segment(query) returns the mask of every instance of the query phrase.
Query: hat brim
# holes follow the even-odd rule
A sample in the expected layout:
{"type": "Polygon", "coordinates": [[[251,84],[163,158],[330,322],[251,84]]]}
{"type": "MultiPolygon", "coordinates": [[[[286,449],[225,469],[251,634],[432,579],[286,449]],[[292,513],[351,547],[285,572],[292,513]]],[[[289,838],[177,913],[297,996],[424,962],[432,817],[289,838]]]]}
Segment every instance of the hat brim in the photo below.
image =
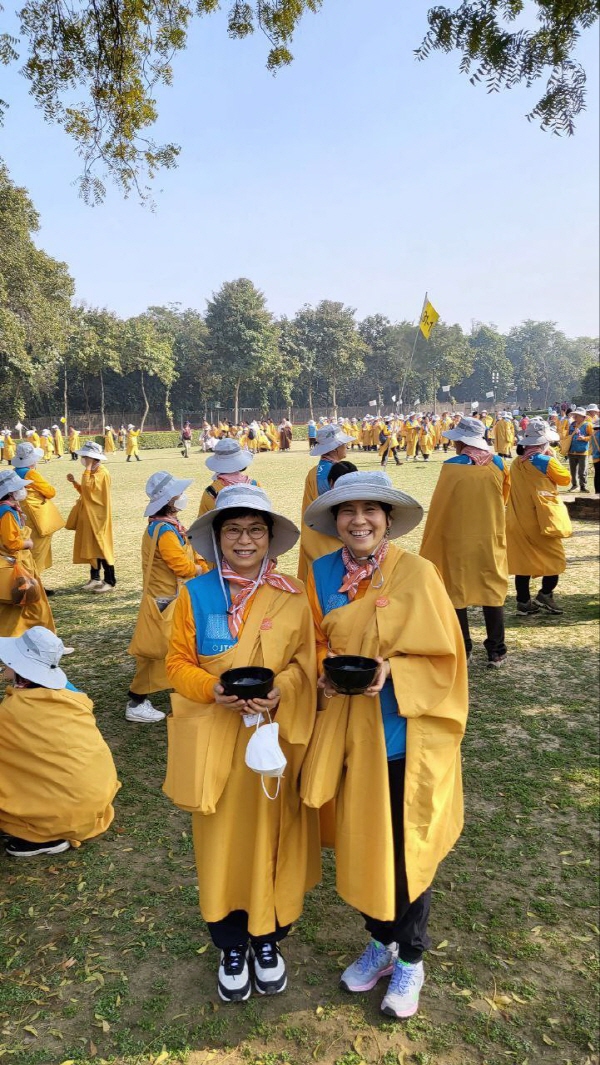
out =
{"type": "Polygon", "coordinates": [[[84,447],[74,453],[81,457],[91,458],[97,461],[107,461],[107,457],[104,453],[98,454],[90,454],[84,447]]]}
{"type": "Polygon", "coordinates": [[[533,446],[539,446],[546,444],[557,443],[560,439],[559,433],[550,429],[542,434],[538,434],[535,438],[528,438],[525,434],[519,437],[518,438],[518,443],[524,447],[533,446]]]}
{"type": "MultiPolygon", "coordinates": [[[[264,507],[254,506],[249,502],[244,504],[244,509],[253,510],[262,514],[269,513],[273,521],[273,533],[269,544],[268,557],[274,559],[284,554],[294,546],[299,538],[301,532],[291,520],[275,512],[266,511],[264,507]]],[[[198,554],[208,562],[216,563],[212,531],[212,527],[217,514],[226,515],[228,510],[239,508],[235,507],[229,508],[221,507],[207,512],[197,519],[188,530],[188,539],[198,554]]]]}
{"type": "Polygon", "coordinates": [[[26,461],[18,460],[16,454],[11,460],[11,464],[13,467],[30,468],[39,460],[44,457],[44,451],[40,448],[34,448],[34,456],[32,460],[26,461]]]}
{"type": "Polygon", "coordinates": [[[393,539],[406,534],[416,528],[423,518],[424,512],[420,504],[412,497],[398,489],[381,487],[375,490],[372,485],[349,486],[335,486],[312,502],[305,512],[303,520],[308,527],[316,531],[339,539],[336,522],[331,510],[334,506],[359,500],[390,504],[392,508],[390,516],[391,523],[388,532],[389,537],[393,539]]]}
{"type": "Polygon", "coordinates": [[[33,483],[27,479],[21,478],[15,472],[12,476],[20,482],[18,485],[11,489],[6,489],[7,481],[0,484],[0,498],[19,490],[24,487],[33,483]]]}
{"type": "Polygon", "coordinates": [[[67,681],[67,676],[58,666],[54,668],[35,662],[21,654],[15,643],[16,638],[0,638],[0,661],[13,670],[20,676],[34,683],[53,690],[65,688],[67,681]]]}
{"type": "Polygon", "coordinates": [[[151,498],[144,512],[144,516],[149,517],[153,516],[173,499],[177,498],[183,494],[189,486],[193,483],[193,479],[174,479],[167,486],[158,496],[151,498]]]}
{"type": "Polygon", "coordinates": [[[353,442],[354,438],[346,433],[338,433],[334,440],[323,444],[316,444],[309,453],[313,457],[318,457],[328,453],[347,443],[353,442]]]}
{"type": "Polygon", "coordinates": [[[208,458],[205,463],[206,467],[213,472],[218,473],[230,473],[241,472],[245,469],[252,463],[254,456],[251,452],[242,449],[231,455],[220,455],[215,453],[208,458]]]}
{"type": "Polygon", "coordinates": [[[468,446],[472,446],[481,450],[488,451],[492,451],[491,446],[487,443],[483,437],[475,436],[467,434],[457,429],[450,429],[442,432],[442,436],[449,439],[465,443],[468,446]]]}

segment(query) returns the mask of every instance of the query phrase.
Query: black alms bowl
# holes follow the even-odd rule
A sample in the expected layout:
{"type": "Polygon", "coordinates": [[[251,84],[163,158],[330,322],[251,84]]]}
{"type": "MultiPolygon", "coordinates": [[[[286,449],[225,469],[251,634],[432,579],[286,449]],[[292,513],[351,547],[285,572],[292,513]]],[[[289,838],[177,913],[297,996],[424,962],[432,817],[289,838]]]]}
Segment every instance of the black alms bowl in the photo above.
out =
{"type": "Polygon", "coordinates": [[[345,655],[326,658],[323,664],[325,673],[332,684],[340,693],[353,695],[363,693],[372,683],[378,670],[378,663],[373,659],[369,657],[345,655]]]}
{"type": "Polygon", "coordinates": [[[273,687],[274,681],[274,672],[266,667],[243,667],[229,670],[223,673],[219,679],[227,696],[235,695],[240,699],[247,700],[266,697],[273,687]]]}

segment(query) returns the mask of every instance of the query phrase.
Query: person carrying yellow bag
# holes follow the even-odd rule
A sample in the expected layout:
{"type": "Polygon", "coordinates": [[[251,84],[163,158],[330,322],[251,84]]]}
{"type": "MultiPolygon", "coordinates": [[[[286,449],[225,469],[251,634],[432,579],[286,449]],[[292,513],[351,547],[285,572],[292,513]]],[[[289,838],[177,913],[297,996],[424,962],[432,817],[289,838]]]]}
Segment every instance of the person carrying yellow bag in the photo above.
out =
{"type": "Polygon", "coordinates": [[[129,690],[125,716],[127,721],[145,723],[162,720],[166,715],[152,705],[149,694],[171,689],[171,683],[166,673],[165,663],[176,600],[183,582],[206,571],[207,567],[190,545],[185,527],[181,523],[177,514],[187,506],[186,490],[193,481],[177,479],[167,471],[158,471],[148,479],[145,489],[150,501],[145,510],[148,526],[143,535],[141,549],[144,580],[143,594],[137,622],[128,652],[136,658],[136,672],[129,690]]]}
{"type": "Polygon", "coordinates": [[[12,463],[18,476],[27,481],[27,499],[23,501],[23,510],[31,526],[31,537],[33,542],[32,555],[39,574],[52,567],[52,535],[65,527],[65,522],[53,501],[57,491],[35,468],[43,453],[42,449],[35,448],[28,442],[19,442],[12,463]]]}
{"type": "Polygon", "coordinates": [[[100,465],[107,460],[97,442],[89,441],[76,453],[85,469],[80,484],[71,473],[66,476],[80,495],[67,520],[66,528],[75,531],[73,554],[73,564],[88,564],[90,568],[90,580],[83,586],[83,590],[95,593],[105,593],[114,590],[116,583],[113,542],[111,484],[109,472],[100,465]],[[104,573],[104,580],[99,573],[102,565],[104,573]]]}
{"type": "Polygon", "coordinates": [[[543,419],[535,418],[530,420],[517,446],[517,457],[511,467],[511,493],[508,501],[506,522],[508,569],[515,579],[518,616],[528,616],[544,612],[554,615],[562,615],[563,611],[554,598],[554,592],[559,580],[559,575],[566,570],[566,558],[562,540],[570,535],[570,520],[565,505],[558,498],[558,486],[568,486],[571,475],[560,462],[553,457],[550,445],[559,439],[559,434],[551,429],[543,419]],[[530,578],[542,576],[542,586],[534,600],[530,597],[530,578]]]}

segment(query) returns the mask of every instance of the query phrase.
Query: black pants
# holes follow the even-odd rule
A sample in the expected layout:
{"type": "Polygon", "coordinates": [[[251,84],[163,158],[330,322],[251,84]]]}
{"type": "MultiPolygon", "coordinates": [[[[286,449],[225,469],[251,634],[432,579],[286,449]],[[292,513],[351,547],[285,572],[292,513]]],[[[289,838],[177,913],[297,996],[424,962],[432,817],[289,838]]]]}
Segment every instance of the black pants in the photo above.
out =
{"type": "MultiPolygon", "coordinates": [[[[490,658],[494,653],[503,655],[507,653],[505,641],[504,608],[484,606],[483,611],[487,637],[484,644],[490,658]]],[[[467,654],[471,653],[473,646],[468,621],[467,608],[457,608],[456,612],[461,629],[467,654]]]]}
{"type": "MultiPolygon", "coordinates": [[[[528,603],[531,597],[530,592],[530,576],[517,575],[515,578],[516,598],[518,603],[528,603]]],[[[558,575],[542,576],[542,581],[541,592],[546,595],[551,594],[557,586],[559,579],[558,575]]]]}
{"type": "Polygon", "coordinates": [[[594,477],[594,491],[596,494],[600,494],[600,461],[598,461],[593,463],[594,477]]]}
{"type": "Polygon", "coordinates": [[[100,567],[102,567],[104,572],[104,582],[114,587],[116,584],[116,578],[114,565],[110,565],[103,559],[98,559],[96,568],[92,566],[90,572],[90,580],[100,580],[100,567]]]}
{"type": "Polygon", "coordinates": [[[76,453],[74,452],[70,452],[72,462],[73,461],[77,461],[78,457],[76,453]]]}
{"type": "Polygon", "coordinates": [[[571,476],[572,486],[577,487],[577,480],[579,480],[580,489],[587,488],[588,464],[588,457],[586,453],[582,455],[569,455],[568,458],[571,476]]]}
{"type": "Polygon", "coordinates": [[[277,942],[285,938],[289,933],[291,925],[281,926],[275,921],[275,929],[272,933],[257,937],[251,937],[248,931],[248,913],[243,910],[233,910],[225,918],[217,922],[207,922],[208,929],[215,946],[222,950],[238,946],[246,946],[250,939],[255,944],[266,942],[277,942]]]}
{"type": "MultiPolygon", "coordinates": [[[[139,456],[136,452],[135,454],[135,457],[137,462],[141,461],[139,456]]],[[[128,456],[126,460],[128,462],[130,461],[132,456],[128,456]]]]}
{"type": "Polygon", "coordinates": [[[398,943],[400,960],[412,964],[419,961],[431,944],[427,931],[431,899],[431,887],[413,901],[409,901],[407,884],[404,847],[404,794],[405,758],[388,762],[388,772],[390,792],[394,852],[396,903],[396,920],[385,922],[363,913],[366,928],[373,937],[383,944],[398,943]]]}
{"type": "Polygon", "coordinates": [[[393,455],[396,464],[400,466],[401,462],[398,456],[398,447],[391,447],[386,450],[382,456],[381,465],[385,466],[390,455],[393,455]]]}

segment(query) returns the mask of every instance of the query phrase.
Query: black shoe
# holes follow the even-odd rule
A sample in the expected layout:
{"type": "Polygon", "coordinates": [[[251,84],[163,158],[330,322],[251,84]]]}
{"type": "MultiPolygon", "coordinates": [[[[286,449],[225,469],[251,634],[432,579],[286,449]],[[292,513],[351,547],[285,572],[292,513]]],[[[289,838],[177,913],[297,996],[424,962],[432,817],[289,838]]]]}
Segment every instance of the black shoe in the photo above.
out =
{"type": "Polygon", "coordinates": [[[589,489],[586,487],[581,487],[580,490],[581,493],[589,493],[589,489]]]}
{"type": "Polygon", "coordinates": [[[221,952],[221,958],[218,973],[218,992],[220,999],[226,1002],[245,1001],[251,996],[251,984],[248,963],[248,948],[242,944],[221,952]]]}
{"type": "Polygon", "coordinates": [[[285,963],[277,944],[269,941],[258,944],[251,943],[251,955],[253,960],[255,988],[260,995],[273,995],[283,992],[287,985],[287,975],[285,963]]]}
{"type": "Polygon", "coordinates": [[[61,853],[69,849],[70,845],[68,841],[63,839],[44,842],[46,843],[34,843],[15,837],[11,837],[5,847],[6,855],[18,858],[27,858],[42,855],[52,855],[61,853]]]}
{"type": "Polygon", "coordinates": [[[55,590],[48,589],[44,589],[45,593],[47,597],[51,597],[55,595],[55,590]]]}
{"type": "Polygon", "coordinates": [[[507,654],[506,652],[502,654],[493,653],[489,656],[487,664],[488,668],[497,669],[503,666],[507,659],[507,654]]]}

